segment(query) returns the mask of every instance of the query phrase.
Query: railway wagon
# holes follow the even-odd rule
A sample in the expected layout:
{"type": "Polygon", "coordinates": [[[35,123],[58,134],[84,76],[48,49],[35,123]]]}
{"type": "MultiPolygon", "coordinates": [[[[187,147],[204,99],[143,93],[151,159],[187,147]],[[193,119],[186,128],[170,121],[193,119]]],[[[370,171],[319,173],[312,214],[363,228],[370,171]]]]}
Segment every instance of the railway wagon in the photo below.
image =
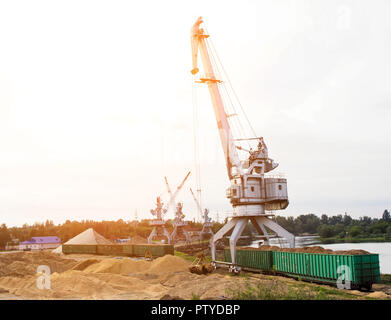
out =
{"type": "Polygon", "coordinates": [[[168,254],[174,255],[174,247],[173,245],[165,244],[134,244],[133,247],[133,255],[136,256],[140,257],[144,257],[147,251],[149,251],[153,257],[160,257],[165,255],[168,254]]]}
{"type": "MultiPolygon", "coordinates": [[[[380,275],[379,254],[361,254],[357,255],[308,253],[273,251],[265,251],[246,249],[237,249],[237,265],[246,270],[268,272],[272,271],[277,274],[302,279],[302,280],[333,285],[337,285],[337,280],[345,274],[346,278],[350,279],[350,289],[360,289],[364,288],[370,290],[373,283],[380,283],[380,275]]],[[[231,262],[231,258],[229,249],[225,249],[225,262],[231,262]]]]}
{"type": "Polygon", "coordinates": [[[62,246],[62,252],[65,254],[96,254],[97,252],[97,245],[80,245],[68,244],[70,245],[65,244],[63,245],[62,246]]]}

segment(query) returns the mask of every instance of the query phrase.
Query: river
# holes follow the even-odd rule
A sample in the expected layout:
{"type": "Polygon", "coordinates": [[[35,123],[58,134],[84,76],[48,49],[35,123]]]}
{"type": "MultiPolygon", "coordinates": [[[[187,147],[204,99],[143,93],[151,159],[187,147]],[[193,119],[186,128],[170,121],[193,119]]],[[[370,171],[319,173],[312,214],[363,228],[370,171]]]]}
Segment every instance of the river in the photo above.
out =
{"type": "MultiPolygon", "coordinates": [[[[378,253],[380,262],[380,270],[382,274],[391,274],[391,242],[375,243],[349,243],[327,244],[319,244],[319,242],[315,236],[311,236],[307,237],[296,237],[296,246],[299,247],[315,245],[318,245],[325,248],[335,250],[348,250],[359,249],[367,251],[373,253],[378,253]]],[[[271,245],[281,246],[283,243],[283,247],[287,247],[286,241],[273,238],[270,242],[271,245]]],[[[253,247],[258,247],[259,241],[255,241],[250,245],[253,247]]]]}

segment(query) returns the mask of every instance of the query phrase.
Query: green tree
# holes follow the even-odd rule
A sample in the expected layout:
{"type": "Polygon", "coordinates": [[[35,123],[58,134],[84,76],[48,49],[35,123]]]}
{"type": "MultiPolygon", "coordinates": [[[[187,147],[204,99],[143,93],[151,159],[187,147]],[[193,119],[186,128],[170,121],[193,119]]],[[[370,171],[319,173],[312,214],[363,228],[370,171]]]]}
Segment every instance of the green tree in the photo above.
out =
{"type": "Polygon", "coordinates": [[[320,225],[318,228],[318,233],[320,237],[325,238],[333,237],[335,235],[334,230],[332,226],[324,225],[320,225]]]}
{"type": "Polygon", "coordinates": [[[0,247],[3,248],[4,248],[7,242],[11,240],[10,232],[9,231],[6,225],[3,223],[0,227],[0,247]]]}
{"type": "Polygon", "coordinates": [[[356,237],[361,234],[363,233],[362,227],[358,226],[354,226],[349,229],[349,235],[352,237],[356,237]]]}
{"type": "Polygon", "coordinates": [[[327,225],[328,223],[328,216],[325,214],[324,213],[321,217],[321,224],[327,225]]]}
{"type": "Polygon", "coordinates": [[[387,209],[383,212],[382,219],[383,220],[388,222],[389,221],[391,221],[391,217],[390,213],[387,209]]]}

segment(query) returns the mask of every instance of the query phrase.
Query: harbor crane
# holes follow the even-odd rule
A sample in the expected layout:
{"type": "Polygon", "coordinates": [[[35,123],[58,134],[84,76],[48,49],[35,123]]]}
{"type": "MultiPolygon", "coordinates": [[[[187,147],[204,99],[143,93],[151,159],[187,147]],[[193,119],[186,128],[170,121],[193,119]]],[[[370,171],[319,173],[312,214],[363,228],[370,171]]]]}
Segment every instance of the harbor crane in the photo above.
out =
{"type": "MultiPolygon", "coordinates": [[[[185,215],[183,213],[183,203],[179,202],[178,202],[176,207],[174,223],[174,227],[173,231],[171,235],[171,241],[174,241],[182,235],[185,237],[186,243],[190,243],[190,237],[185,227],[187,223],[184,219],[185,215]]],[[[168,182],[167,177],[164,177],[167,189],[168,192],[170,196],[170,200],[168,204],[169,207],[169,205],[174,203],[175,201],[176,196],[182,188],[185,182],[190,174],[190,170],[182,182],[177,188],[176,192],[173,194],[170,187],[168,182]]]]}
{"type": "Polygon", "coordinates": [[[183,213],[183,203],[179,202],[178,201],[176,208],[174,223],[174,228],[172,233],[171,236],[172,241],[174,242],[179,239],[181,235],[183,235],[187,244],[189,244],[191,241],[189,234],[185,228],[187,225],[187,221],[184,221],[185,216],[183,213]]]}
{"type": "Polygon", "coordinates": [[[231,257],[229,268],[231,272],[237,273],[241,270],[236,264],[236,243],[249,221],[253,224],[260,235],[265,238],[265,244],[269,244],[269,236],[266,228],[275,232],[278,236],[286,238],[291,248],[295,246],[295,236],[283,228],[272,219],[274,215],[264,210],[279,210],[284,209],[288,206],[287,183],[286,179],[279,177],[270,177],[264,175],[279,166],[268,155],[268,150],[262,137],[251,137],[243,140],[257,140],[258,144],[256,150],[244,150],[238,145],[239,139],[234,139],[230,124],[231,116],[227,111],[227,107],[224,103],[221,88],[224,84],[221,79],[216,78],[215,68],[218,57],[214,57],[208,33],[200,26],[204,21],[200,16],[191,29],[192,67],[191,71],[197,83],[206,84],[209,90],[220,139],[226,162],[228,177],[230,181],[230,185],[226,191],[226,195],[233,207],[233,214],[229,221],[211,238],[211,246],[212,260],[215,266],[223,265],[223,262],[216,261],[216,243],[232,230],[229,240],[231,257]],[[199,72],[198,65],[198,53],[200,53],[203,66],[204,75],[195,78],[199,72]],[[245,159],[240,160],[238,150],[247,154],[245,159]]]}
{"type": "Polygon", "coordinates": [[[211,222],[211,218],[209,216],[209,211],[206,207],[204,210],[204,213],[198,200],[193,192],[191,188],[190,187],[190,191],[197,206],[198,210],[200,213],[204,221],[203,223],[203,227],[200,233],[200,241],[202,241],[206,235],[210,235],[212,237],[214,234],[212,230],[213,222],[211,222]]]}
{"type": "Polygon", "coordinates": [[[181,183],[177,188],[173,194],[170,189],[166,176],[165,179],[166,185],[168,189],[168,192],[170,196],[169,200],[165,205],[161,199],[159,195],[156,200],[156,208],[151,210],[151,214],[157,218],[151,220],[149,224],[154,227],[151,233],[148,238],[148,243],[152,243],[154,237],[163,236],[167,238],[167,243],[170,244],[172,239],[170,235],[165,226],[165,222],[163,217],[167,212],[170,207],[175,203],[175,199],[178,194],[182,188],[185,182],[189,176],[191,172],[189,171],[181,183]]]}

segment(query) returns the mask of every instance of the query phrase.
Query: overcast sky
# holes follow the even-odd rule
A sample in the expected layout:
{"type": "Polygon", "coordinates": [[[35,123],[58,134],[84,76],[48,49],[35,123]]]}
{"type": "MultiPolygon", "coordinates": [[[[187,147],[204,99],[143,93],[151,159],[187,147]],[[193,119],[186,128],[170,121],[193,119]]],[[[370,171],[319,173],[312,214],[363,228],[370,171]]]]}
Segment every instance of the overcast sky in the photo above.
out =
{"type": "MultiPolygon", "coordinates": [[[[391,89],[391,26],[389,1],[313,1],[151,1],[11,1],[0,1],[0,221],[10,226],[52,220],[57,224],[68,219],[132,220],[136,209],[140,218],[149,218],[157,195],[166,197],[164,179],[165,174],[174,189],[189,170],[193,171],[178,200],[184,201],[184,211],[188,218],[197,217],[196,207],[187,188],[195,189],[190,29],[197,17],[201,15],[238,96],[257,133],[265,138],[271,158],[280,164],[278,170],[288,178],[289,207],[278,214],[295,216],[308,213],[333,215],[347,212],[354,217],[365,215],[380,217],[385,208],[391,209],[391,89]]],[[[224,192],[229,183],[207,88],[197,84],[199,117],[202,201],[211,210],[213,219],[218,210],[221,221],[231,209],[224,192]]]]}

